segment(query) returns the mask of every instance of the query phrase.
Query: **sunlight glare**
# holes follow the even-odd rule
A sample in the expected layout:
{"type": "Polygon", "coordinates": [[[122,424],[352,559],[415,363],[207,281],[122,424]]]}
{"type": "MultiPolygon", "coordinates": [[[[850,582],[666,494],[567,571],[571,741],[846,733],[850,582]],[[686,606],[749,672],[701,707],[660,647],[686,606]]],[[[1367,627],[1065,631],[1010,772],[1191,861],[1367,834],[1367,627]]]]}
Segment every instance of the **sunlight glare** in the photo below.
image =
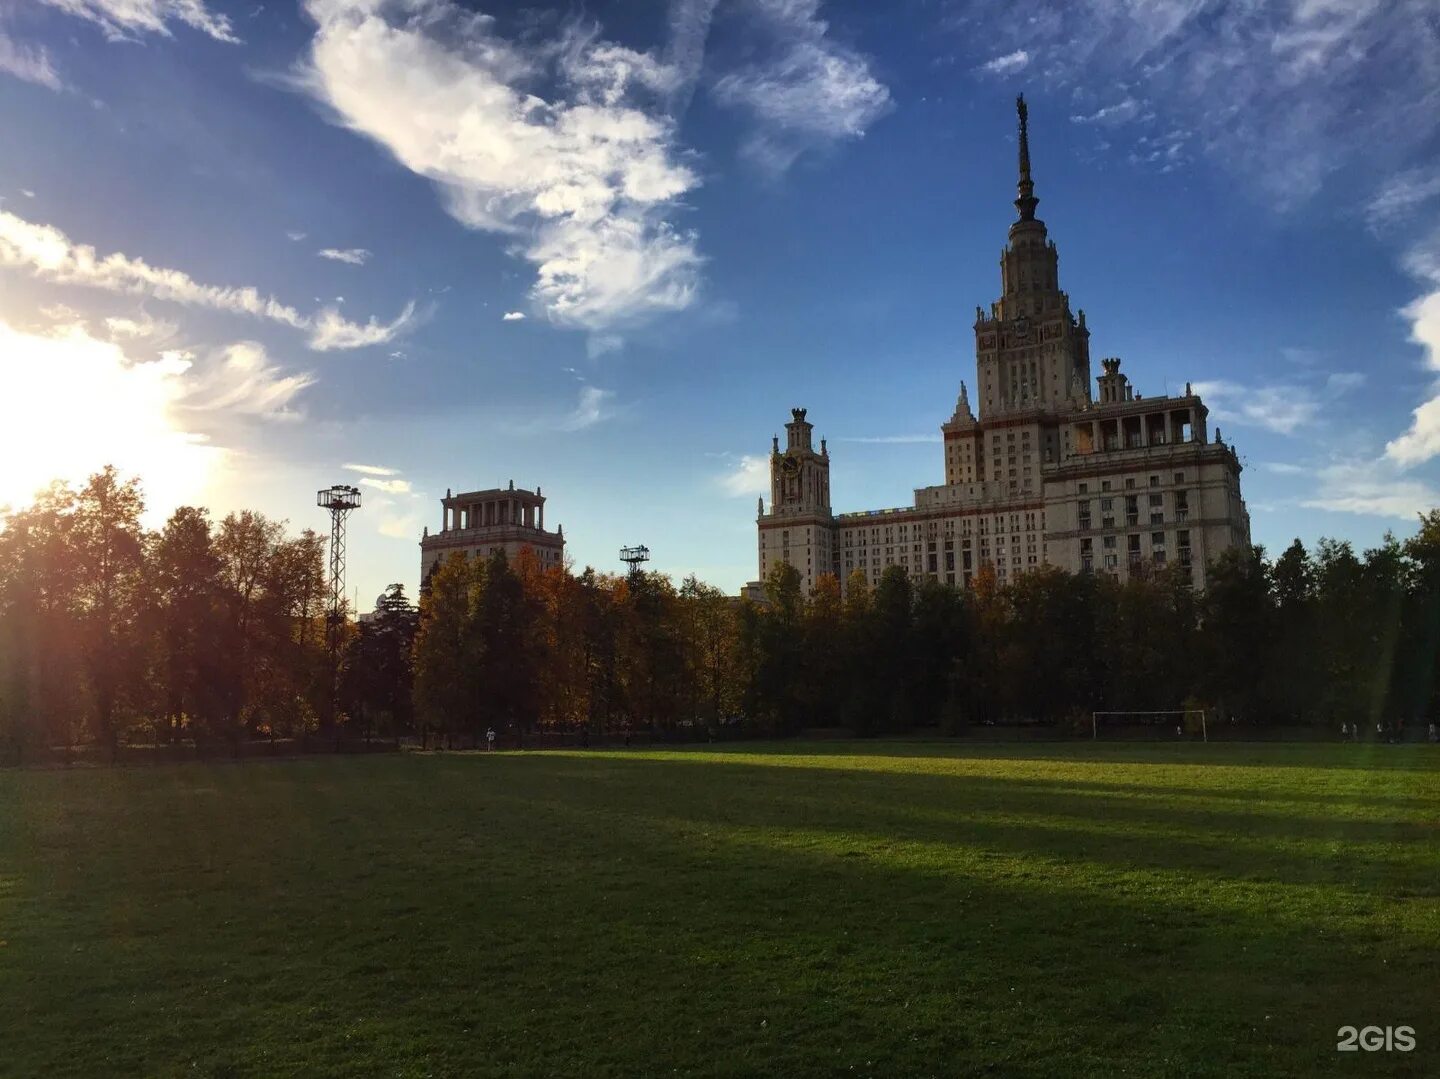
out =
{"type": "Polygon", "coordinates": [[[77,485],[107,464],[114,464],[124,475],[141,477],[147,502],[146,523],[155,527],[177,504],[201,498],[211,474],[225,456],[225,450],[207,445],[204,437],[178,430],[171,415],[185,394],[182,377],[191,365],[184,353],[165,353],[155,360],[134,361],[116,344],[92,337],[83,324],[69,324],[39,334],[18,330],[0,318],[0,400],[7,402],[7,414],[0,428],[0,506],[22,507],[55,478],[77,485]]]}

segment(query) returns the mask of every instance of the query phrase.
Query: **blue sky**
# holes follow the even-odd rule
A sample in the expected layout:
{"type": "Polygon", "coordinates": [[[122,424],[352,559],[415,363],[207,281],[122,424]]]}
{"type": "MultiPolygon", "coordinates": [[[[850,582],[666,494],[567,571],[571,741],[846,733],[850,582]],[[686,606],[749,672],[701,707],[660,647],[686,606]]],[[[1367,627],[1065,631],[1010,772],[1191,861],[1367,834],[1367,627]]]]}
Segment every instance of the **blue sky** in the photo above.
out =
{"type": "Polygon", "coordinates": [[[762,0],[641,0],[546,7],[419,0],[0,0],[0,390],[13,418],[0,432],[0,502],[18,503],[50,475],[82,476],[108,460],[145,474],[155,524],[180,502],[258,510],[323,529],[313,491],[334,482],[361,482],[367,503],[352,521],[350,583],[363,608],[391,580],[416,586],[420,527],[437,527],[444,489],[541,484],[576,562],[615,570],[621,544],[648,543],[656,568],[734,589],[755,575],[754,513],[770,437],[799,404],[830,442],[836,510],[908,505],[913,488],[943,479],[938,429],[973,370],[973,308],[993,300],[1014,191],[1014,93],[1027,94],[1039,209],[1060,249],[1062,286],[1088,315],[1094,356],[1119,355],[1141,394],[1201,386],[1217,423],[1240,451],[1256,539],[1271,549],[1329,534],[1367,547],[1440,501],[1440,20],[1434,0],[1077,0],[1023,5],[762,0]]]}

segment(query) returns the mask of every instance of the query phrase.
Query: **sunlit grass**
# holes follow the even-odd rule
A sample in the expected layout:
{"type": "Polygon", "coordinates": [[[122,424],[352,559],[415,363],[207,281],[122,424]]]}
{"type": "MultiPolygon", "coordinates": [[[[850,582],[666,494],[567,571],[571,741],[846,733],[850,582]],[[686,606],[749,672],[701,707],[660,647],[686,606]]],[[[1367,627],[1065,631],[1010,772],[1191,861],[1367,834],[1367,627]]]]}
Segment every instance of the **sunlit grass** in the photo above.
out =
{"type": "Polygon", "coordinates": [[[1440,1037],[1432,1001],[1440,970],[1440,754],[1428,747],[1119,745],[1039,747],[840,743],[668,752],[434,755],[124,770],[0,773],[0,1073],[142,1075],[763,1074],[1282,1075],[1358,1069],[1367,1074],[1434,1074],[1440,1037]],[[1412,1024],[1419,1046],[1412,1054],[1336,1056],[1338,1026],[1412,1024]]]}

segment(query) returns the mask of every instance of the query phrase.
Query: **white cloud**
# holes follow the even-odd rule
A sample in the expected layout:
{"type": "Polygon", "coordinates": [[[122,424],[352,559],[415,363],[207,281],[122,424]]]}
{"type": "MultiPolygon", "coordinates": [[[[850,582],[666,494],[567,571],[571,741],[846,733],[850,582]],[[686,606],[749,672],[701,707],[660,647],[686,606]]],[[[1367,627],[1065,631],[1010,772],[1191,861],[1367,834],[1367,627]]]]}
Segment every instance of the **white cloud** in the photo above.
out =
{"type": "Polygon", "coordinates": [[[980,65],[981,70],[990,74],[1005,75],[1023,70],[1028,64],[1030,60],[1030,55],[1026,49],[1018,49],[1010,53],[996,57],[980,65]]]}
{"type": "Polygon", "coordinates": [[[1212,421],[1259,427],[1276,433],[1289,435],[1314,420],[1319,411],[1319,402],[1308,388],[1296,385],[1247,386],[1224,380],[1194,382],[1193,390],[1206,400],[1212,421]]]}
{"type": "Polygon", "coordinates": [[[20,45],[0,29],[0,71],[27,82],[42,86],[54,91],[64,90],[63,83],[52,63],[48,51],[41,47],[31,48],[20,45]]]}
{"type": "Polygon", "coordinates": [[[361,485],[371,487],[388,494],[407,494],[412,493],[412,487],[409,481],[402,479],[383,479],[366,476],[359,481],[361,485]]]}
{"type": "Polygon", "coordinates": [[[310,347],[318,351],[346,350],[387,343],[411,325],[415,317],[415,303],[409,302],[397,318],[388,323],[380,323],[373,316],[363,324],[348,321],[334,308],[324,308],[312,317],[310,347]]]}
{"type": "Polygon", "coordinates": [[[611,417],[613,413],[609,406],[616,396],[613,391],[587,385],[581,388],[576,408],[559,424],[563,431],[579,431],[593,426],[611,417]]]}
{"type": "Polygon", "coordinates": [[[1413,522],[1416,516],[1440,505],[1440,493],[1425,482],[1400,476],[1387,460],[1332,465],[1317,470],[1316,496],[1301,501],[1303,507],[1339,512],[1394,518],[1413,522]]]}
{"type": "Polygon", "coordinates": [[[701,262],[693,234],[677,229],[669,219],[677,200],[700,182],[676,146],[675,124],[663,107],[676,88],[677,71],[651,53],[640,53],[599,39],[597,34],[571,25],[557,43],[516,43],[499,36],[494,19],[443,0],[309,0],[305,10],[317,26],[303,84],[342,124],[387,148],[405,167],[434,181],[449,212],[466,226],[514,236],[514,250],[537,270],[532,296],[553,321],[592,330],[684,308],[694,300],[701,262]]]}
{"type": "Polygon", "coordinates": [[[858,138],[893,106],[888,89],[873,76],[866,57],[830,36],[828,24],[818,16],[820,0],[745,0],[773,37],[765,58],[719,78],[712,89],[718,102],[748,111],[760,125],[744,146],[747,156],[772,172],[785,171],[805,150],[839,140],[858,138]]]}
{"type": "Polygon", "coordinates": [[[259,317],[310,333],[309,346],[320,351],[355,348],[391,340],[412,322],[414,303],[408,305],[397,319],[386,325],[372,318],[364,325],[348,322],[334,308],[326,308],[313,315],[303,315],[296,309],[250,287],[215,286],[199,283],[182,271],[149,265],[146,261],[115,252],[101,257],[93,246],[72,243],[65,233],[53,226],[34,223],[0,210],[0,265],[28,270],[34,277],[62,284],[83,285],[120,293],[147,295],[160,300],[259,317]]]}
{"type": "MultiPolygon", "coordinates": [[[[1386,445],[1387,459],[1401,466],[1414,466],[1440,455],[1440,390],[1414,410],[1410,429],[1386,445]]],[[[1440,374],[1440,291],[1435,291],[1418,299],[1404,309],[1404,313],[1411,321],[1411,340],[1423,348],[1425,366],[1433,373],[1440,374]]]]}
{"type": "Polygon", "coordinates": [[[719,477],[720,486],[731,496],[759,495],[763,496],[770,492],[770,466],[768,457],[761,455],[741,455],[730,471],[719,477]]]}
{"type": "Polygon", "coordinates": [[[508,311],[503,314],[502,321],[519,321],[527,319],[525,313],[520,311],[508,311]]]}
{"type": "Polygon", "coordinates": [[[170,23],[184,24],[222,42],[239,43],[228,17],[211,11],[203,0],[40,0],[45,4],[97,24],[111,41],[132,41],[144,34],[171,36],[170,23]]]}
{"type": "Polygon", "coordinates": [[[286,237],[293,242],[300,242],[307,238],[308,233],[301,231],[286,231],[286,237]]]}
{"type": "Polygon", "coordinates": [[[393,477],[399,475],[399,470],[387,467],[355,463],[346,463],[341,466],[346,470],[353,471],[364,475],[382,477],[393,477]]]}
{"type": "Polygon", "coordinates": [[[384,512],[379,515],[377,529],[380,534],[390,538],[405,539],[411,539],[416,537],[420,531],[422,523],[418,514],[402,514],[390,512],[384,512]]]}
{"type": "Polygon", "coordinates": [[[371,257],[372,253],[366,249],[360,248],[344,249],[326,248],[318,251],[318,256],[329,260],[338,261],[357,266],[365,265],[371,257]]]}
{"type": "Polygon", "coordinates": [[[1249,385],[1227,380],[1200,381],[1193,384],[1194,391],[1206,400],[1212,422],[1258,427],[1278,434],[1291,435],[1312,423],[1319,415],[1325,403],[1355,390],[1365,383],[1367,377],[1361,372],[1330,372],[1317,387],[1320,372],[1312,371],[1300,376],[1307,380],[1261,385],[1249,385]]]}

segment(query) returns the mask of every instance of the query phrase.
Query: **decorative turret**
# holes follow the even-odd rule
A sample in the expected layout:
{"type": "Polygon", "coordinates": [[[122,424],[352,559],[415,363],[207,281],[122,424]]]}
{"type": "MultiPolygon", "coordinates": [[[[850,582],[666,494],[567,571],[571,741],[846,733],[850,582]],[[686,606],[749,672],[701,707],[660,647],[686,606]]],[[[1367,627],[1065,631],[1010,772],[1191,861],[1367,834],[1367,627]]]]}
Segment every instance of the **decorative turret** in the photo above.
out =
{"type": "Polygon", "coordinates": [[[968,389],[966,383],[962,380],[953,420],[958,421],[973,421],[974,417],[968,395],[968,389]]]}
{"type": "Polygon", "coordinates": [[[1121,360],[1117,357],[1109,357],[1101,360],[1103,374],[1097,377],[1100,392],[1099,397],[1101,405],[1133,400],[1133,391],[1128,379],[1120,370],[1121,360]]]}

